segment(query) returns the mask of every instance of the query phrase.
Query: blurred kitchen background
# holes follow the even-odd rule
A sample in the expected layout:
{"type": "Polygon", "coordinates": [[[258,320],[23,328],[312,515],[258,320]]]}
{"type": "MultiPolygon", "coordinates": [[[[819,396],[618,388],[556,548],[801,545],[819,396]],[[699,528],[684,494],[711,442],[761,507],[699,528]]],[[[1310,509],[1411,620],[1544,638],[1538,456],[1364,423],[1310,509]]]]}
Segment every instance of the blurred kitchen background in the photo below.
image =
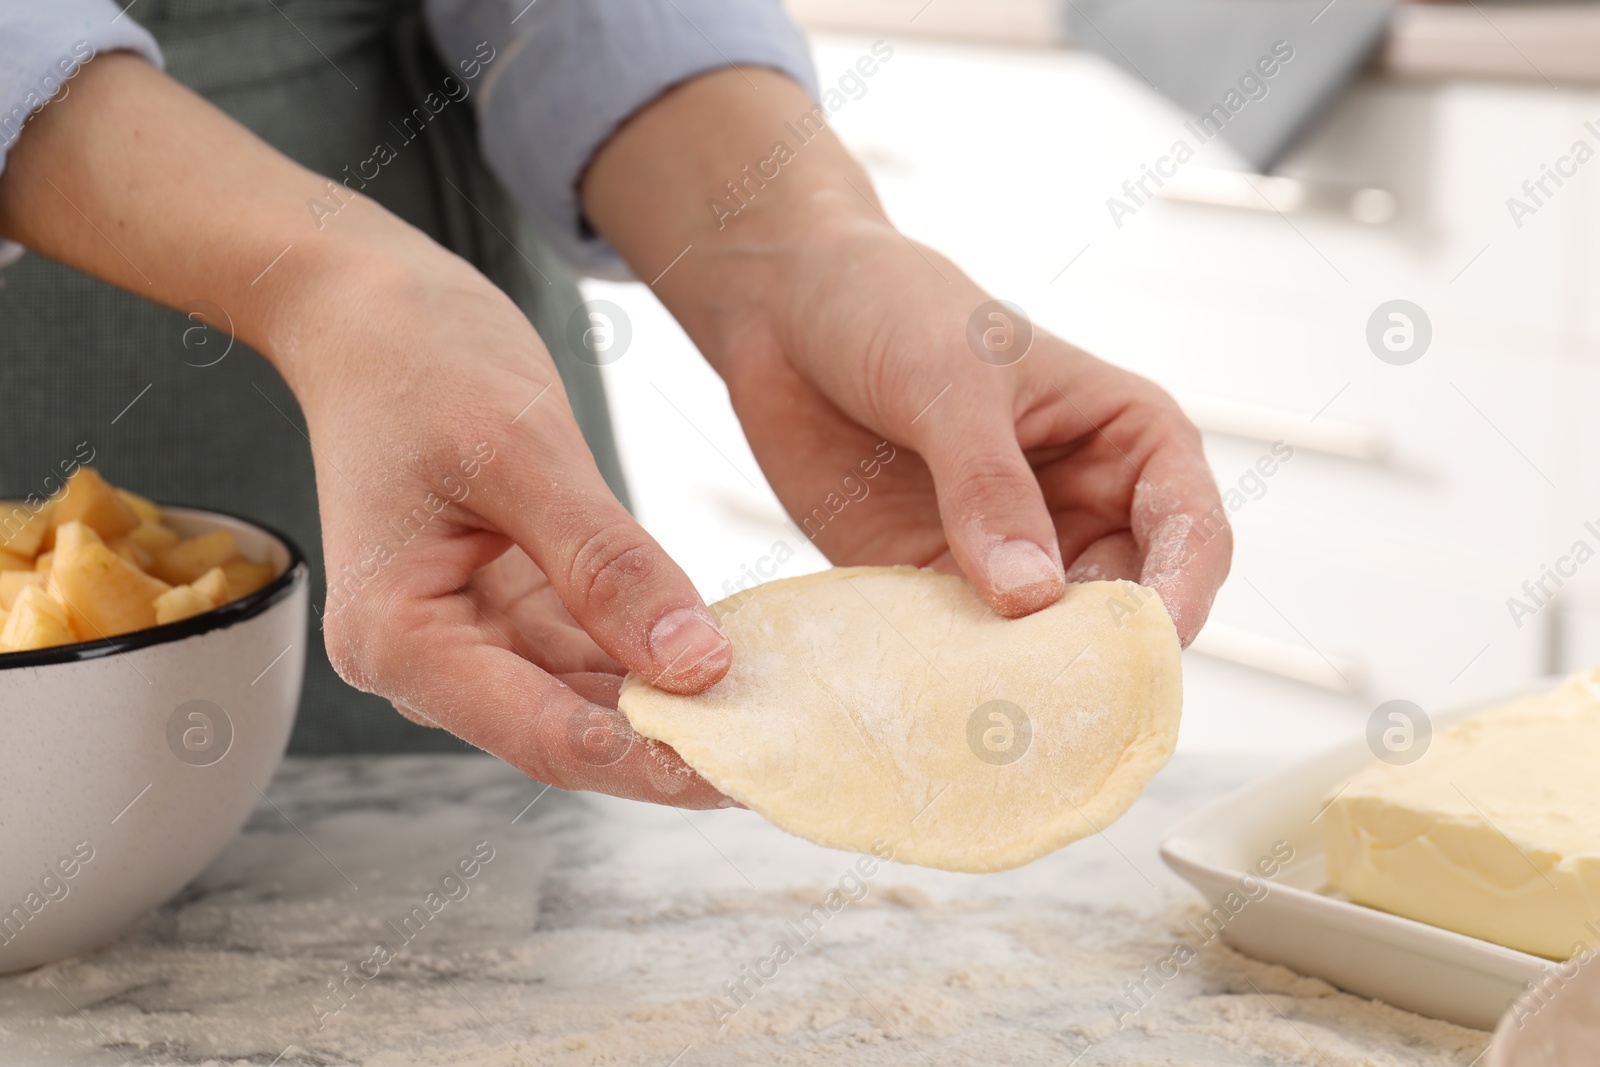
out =
{"type": "MultiPolygon", "coordinates": [[[[812,31],[820,84],[834,87],[880,39],[894,52],[832,118],[834,128],[870,169],[891,218],[908,234],[949,254],[991,292],[1018,305],[1038,324],[1173,391],[1205,432],[1207,455],[1223,490],[1234,489],[1235,565],[1201,640],[1186,655],[1183,750],[1301,752],[1361,733],[1377,704],[1402,697],[1430,710],[1489,697],[1541,674],[1600,662],[1600,561],[1577,563],[1574,542],[1600,551],[1600,431],[1593,427],[1600,349],[1600,163],[1588,159],[1600,145],[1600,5],[1403,5],[1204,0],[1224,25],[1272,8],[1304,69],[1320,63],[1320,83],[1234,144],[1194,137],[1195,97],[1214,76],[1236,81],[1201,29],[1173,37],[1169,3],[1017,0],[792,0],[794,15],[812,31]],[[1182,139],[1199,150],[1151,199],[1135,204],[1125,189],[1182,139]],[[1410,349],[1384,349],[1390,301],[1412,304],[1410,349]],[[1281,440],[1295,451],[1267,478],[1255,466],[1281,440]],[[1546,581],[1538,604],[1523,588],[1558,566],[1576,576],[1546,581]],[[1113,219],[1108,197],[1137,209],[1113,219]]],[[[720,382],[644,285],[590,282],[589,295],[618,303],[632,320],[631,347],[604,371],[639,516],[712,600],[783,541],[794,554],[779,576],[821,569],[826,561],[791,528],[746,445],[720,382]]]]}

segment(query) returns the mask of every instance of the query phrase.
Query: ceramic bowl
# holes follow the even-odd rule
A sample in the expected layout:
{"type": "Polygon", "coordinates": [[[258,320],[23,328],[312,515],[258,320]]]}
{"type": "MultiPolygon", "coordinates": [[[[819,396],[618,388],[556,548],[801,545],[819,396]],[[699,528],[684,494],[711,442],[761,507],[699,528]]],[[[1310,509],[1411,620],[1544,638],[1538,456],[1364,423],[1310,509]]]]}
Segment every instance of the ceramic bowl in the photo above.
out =
{"type": "Polygon", "coordinates": [[[308,569],[302,554],[287,538],[255,524],[223,514],[175,507],[165,509],[168,523],[185,537],[231,529],[244,555],[273,563],[280,575],[263,589],[206,614],[109,639],[0,655],[0,973],[15,971],[91,949],[114,939],[188,883],[233,837],[258,802],[284,753],[301,691],[307,635],[308,569]]]}
{"type": "Polygon", "coordinates": [[[1592,1067],[1600,1057],[1600,975],[1600,957],[1592,945],[1584,953],[1562,964],[1550,963],[1542,976],[1511,1010],[1497,1027],[1484,1067],[1592,1067]]]}

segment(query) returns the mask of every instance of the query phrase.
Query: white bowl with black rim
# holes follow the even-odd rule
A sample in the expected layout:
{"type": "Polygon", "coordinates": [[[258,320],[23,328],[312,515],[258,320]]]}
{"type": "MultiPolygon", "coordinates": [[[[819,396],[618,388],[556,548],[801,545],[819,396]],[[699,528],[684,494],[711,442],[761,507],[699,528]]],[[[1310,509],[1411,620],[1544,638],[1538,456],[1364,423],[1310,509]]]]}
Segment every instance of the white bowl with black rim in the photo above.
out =
{"type": "Polygon", "coordinates": [[[189,882],[229,843],[261,798],[285,751],[300,696],[306,654],[309,574],[303,554],[288,538],[258,524],[216,512],[164,507],[168,525],[185,537],[229,529],[246,557],[272,563],[278,575],[268,585],[245,597],[199,616],[107,639],[0,655],[0,964],[0,974],[20,970],[100,946],[123,933],[189,882]]]}

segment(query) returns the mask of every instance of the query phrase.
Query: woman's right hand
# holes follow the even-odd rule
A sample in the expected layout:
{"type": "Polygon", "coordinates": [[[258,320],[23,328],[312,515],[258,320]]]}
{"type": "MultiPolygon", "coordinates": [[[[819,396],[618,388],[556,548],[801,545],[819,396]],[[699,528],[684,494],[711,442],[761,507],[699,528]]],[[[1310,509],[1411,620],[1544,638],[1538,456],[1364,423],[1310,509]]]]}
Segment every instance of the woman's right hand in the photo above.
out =
{"type": "Polygon", "coordinates": [[[549,354],[521,310],[476,271],[369,202],[358,201],[333,223],[363,233],[353,262],[342,249],[321,266],[325,285],[297,285],[269,328],[268,344],[306,413],[315,462],[329,589],[323,621],[330,658],[342,677],[359,688],[385,696],[412,719],[446,729],[546,783],[687,807],[714,807],[727,801],[666,746],[635,735],[615,705],[622,674],[631,669],[669,692],[694,693],[721,679],[731,663],[731,647],[684,573],[611,495],[583,439],[549,354]]]}
{"type": "Polygon", "coordinates": [[[204,299],[227,311],[240,339],[261,351],[285,377],[306,414],[316,469],[331,597],[324,623],[330,655],[344,678],[504,759],[545,783],[691,807],[716,806],[725,800],[666,747],[635,736],[614,706],[618,674],[626,667],[672,692],[697,692],[722,677],[732,651],[688,579],[608,491],[580,434],[553,364],[525,315],[478,272],[369,200],[354,195],[333,217],[312,215],[307,203],[338,193],[329,182],[283,157],[213,106],[137,57],[117,52],[95,58],[74,78],[72,90],[43,107],[11,148],[0,176],[0,235],[170,307],[204,299]]]}

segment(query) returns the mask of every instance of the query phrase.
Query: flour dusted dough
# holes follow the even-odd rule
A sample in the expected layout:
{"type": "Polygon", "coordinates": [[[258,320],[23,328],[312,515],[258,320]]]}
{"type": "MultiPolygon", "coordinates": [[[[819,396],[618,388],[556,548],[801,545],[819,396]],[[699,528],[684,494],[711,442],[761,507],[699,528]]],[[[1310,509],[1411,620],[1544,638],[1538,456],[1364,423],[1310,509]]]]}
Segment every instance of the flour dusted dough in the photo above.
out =
{"type": "Polygon", "coordinates": [[[828,846],[867,852],[887,844],[898,861],[982,873],[1019,866],[1107,826],[1125,811],[1174,750],[1181,707],[1180,645],[1159,597],[1130,581],[1070,585],[1061,602],[1025,618],[1009,620],[992,613],[963,578],[909,568],[860,567],[771,582],[715,605],[736,652],[730,674],[706,693],[690,697],[667,694],[630,674],[618,704],[639,732],[668,744],[717,787],[787,831],[828,846]]]}

